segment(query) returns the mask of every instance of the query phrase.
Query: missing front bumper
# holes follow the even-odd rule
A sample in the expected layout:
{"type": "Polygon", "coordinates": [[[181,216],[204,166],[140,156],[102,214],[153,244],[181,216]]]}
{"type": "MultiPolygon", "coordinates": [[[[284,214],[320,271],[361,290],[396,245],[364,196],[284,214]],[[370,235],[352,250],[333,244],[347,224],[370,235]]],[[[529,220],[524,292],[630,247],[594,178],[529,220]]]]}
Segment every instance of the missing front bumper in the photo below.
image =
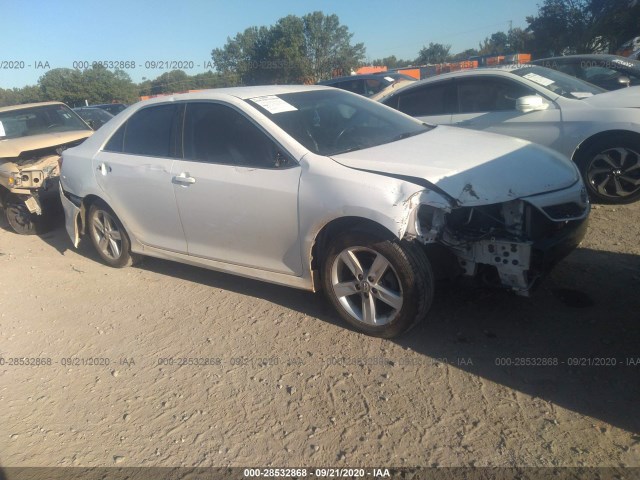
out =
{"type": "Polygon", "coordinates": [[[490,269],[496,270],[499,283],[502,287],[508,288],[521,295],[527,296],[538,280],[550,272],[553,267],[577,247],[586,234],[588,223],[588,218],[566,222],[554,233],[536,241],[526,242],[516,242],[491,238],[473,242],[465,249],[457,249],[453,251],[465,276],[475,276],[490,269]]]}

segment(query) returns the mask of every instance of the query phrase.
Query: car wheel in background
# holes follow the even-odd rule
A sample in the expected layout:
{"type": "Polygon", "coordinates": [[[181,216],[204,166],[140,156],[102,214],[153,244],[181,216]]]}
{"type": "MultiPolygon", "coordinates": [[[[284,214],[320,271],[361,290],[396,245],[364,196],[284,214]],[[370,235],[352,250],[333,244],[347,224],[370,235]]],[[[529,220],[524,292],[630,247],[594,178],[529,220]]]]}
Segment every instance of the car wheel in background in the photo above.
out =
{"type": "Polygon", "coordinates": [[[370,335],[387,338],[396,336],[412,327],[425,317],[432,303],[434,283],[432,271],[426,255],[411,243],[385,239],[372,233],[362,232],[348,232],[337,237],[331,244],[323,260],[322,273],[323,288],[329,300],[342,317],[355,328],[370,335]]]}
{"type": "Polygon", "coordinates": [[[22,200],[15,194],[9,193],[6,198],[4,211],[6,220],[11,228],[17,233],[23,235],[27,235],[40,234],[45,232],[45,224],[41,215],[32,214],[22,200]]]}
{"type": "Polygon", "coordinates": [[[625,135],[612,135],[612,137],[594,144],[581,153],[576,161],[580,169],[590,195],[593,199],[604,203],[621,204],[630,203],[640,199],[640,142],[625,135]]]}
{"type": "Polygon", "coordinates": [[[109,265],[113,267],[120,268],[132,265],[136,257],[130,253],[130,241],[120,221],[110,208],[100,201],[96,201],[91,206],[89,210],[87,223],[91,240],[96,250],[102,259],[109,265]]]}

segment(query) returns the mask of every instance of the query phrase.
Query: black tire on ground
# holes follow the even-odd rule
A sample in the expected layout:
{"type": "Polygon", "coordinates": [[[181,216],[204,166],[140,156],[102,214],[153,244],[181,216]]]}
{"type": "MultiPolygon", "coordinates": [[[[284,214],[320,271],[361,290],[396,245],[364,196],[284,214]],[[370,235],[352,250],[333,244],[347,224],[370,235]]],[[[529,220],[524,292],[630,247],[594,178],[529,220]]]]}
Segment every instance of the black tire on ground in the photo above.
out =
{"type": "Polygon", "coordinates": [[[635,136],[619,133],[597,142],[577,154],[576,162],[581,172],[590,197],[594,200],[602,203],[619,204],[625,204],[634,202],[640,198],[640,142],[635,136]]]}
{"type": "Polygon", "coordinates": [[[95,249],[104,262],[110,266],[117,268],[121,268],[129,266],[133,264],[138,257],[130,252],[130,240],[124,228],[119,220],[112,210],[103,201],[95,201],[90,208],[87,217],[88,234],[95,249]]]}
{"type": "Polygon", "coordinates": [[[14,232],[23,235],[33,235],[45,233],[48,229],[48,222],[45,221],[44,215],[32,214],[21,199],[15,194],[9,193],[6,197],[4,211],[5,217],[7,222],[14,232]]]}
{"type": "Polygon", "coordinates": [[[373,233],[354,231],[338,235],[330,244],[322,259],[322,286],[329,301],[344,320],[361,332],[377,337],[392,338],[408,330],[425,318],[433,300],[434,290],[434,279],[430,264],[424,252],[411,242],[386,239],[373,233]]]}

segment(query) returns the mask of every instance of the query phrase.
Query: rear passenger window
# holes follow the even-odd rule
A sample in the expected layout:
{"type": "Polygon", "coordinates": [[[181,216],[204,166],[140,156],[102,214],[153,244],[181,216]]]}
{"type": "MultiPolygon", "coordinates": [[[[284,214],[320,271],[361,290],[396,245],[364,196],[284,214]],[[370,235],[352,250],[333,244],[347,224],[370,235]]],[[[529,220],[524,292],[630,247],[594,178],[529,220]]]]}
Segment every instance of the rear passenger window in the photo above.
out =
{"type": "Polygon", "coordinates": [[[421,116],[440,115],[456,113],[455,90],[451,82],[447,82],[433,85],[429,85],[421,88],[414,88],[404,94],[399,96],[398,101],[397,109],[404,113],[413,116],[421,116]]]}
{"type": "Polygon", "coordinates": [[[108,151],[156,157],[176,157],[176,149],[177,115],[179,107],[176,103],[169,105],[161,105],[145,108],[137,112],[123,125],[116,132],[103,148],[108,151]]]}
{"type": "Polygon", "coordinates": [[[123,147],[124,137],[126,126],[126,122],[115,132],[106,144],[104,148],[105,151],[120,153],[123,151],[123,147]]]}

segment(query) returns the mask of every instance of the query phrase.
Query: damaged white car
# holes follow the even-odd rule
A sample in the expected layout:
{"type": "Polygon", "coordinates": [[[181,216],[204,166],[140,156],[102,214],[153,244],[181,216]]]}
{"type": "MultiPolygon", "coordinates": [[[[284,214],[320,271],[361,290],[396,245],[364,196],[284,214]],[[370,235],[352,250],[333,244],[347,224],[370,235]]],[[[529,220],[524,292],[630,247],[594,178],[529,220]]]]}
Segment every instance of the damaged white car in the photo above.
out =
{"type": "Polygon", "coordinates": [[[590,205],[577,167],[562,155],[522,140],[442,126],[434,127],[352,93],[326,87],[272,86],[213,90],[154,99],[134,105],[78,147],[64,151],[60,190],[70,237],[77,247],[81,235],[88,235],[104,262],[117,268],[131,264],[138,255],[149,255],[313,291],[322,289],[343,319],[367,334],[392,338],[428,315],[437,278],[466,275],[525,295],[552,266],[578,245],[585,233],[590,205]]]}

